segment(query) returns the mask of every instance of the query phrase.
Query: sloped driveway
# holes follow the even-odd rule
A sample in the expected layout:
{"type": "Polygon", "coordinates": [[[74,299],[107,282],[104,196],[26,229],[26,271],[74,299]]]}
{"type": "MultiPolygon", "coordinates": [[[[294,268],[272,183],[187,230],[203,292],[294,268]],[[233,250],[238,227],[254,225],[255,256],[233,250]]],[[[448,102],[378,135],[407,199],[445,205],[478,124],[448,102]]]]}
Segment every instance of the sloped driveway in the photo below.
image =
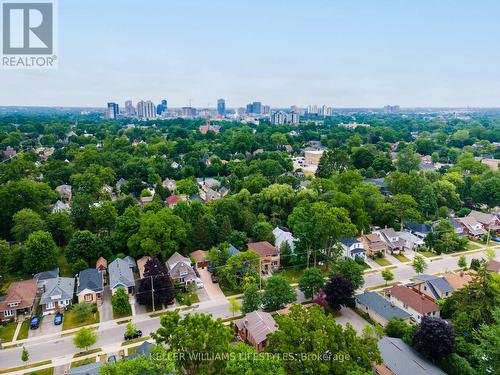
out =
{"type": "Polygon", "coordinates": [[[207,269],[198,269],[199,274],[202,281],[209,300],[225,299],[225,295],[224,294],[217,283],[213,283],[211,279],[211,275],[208,271],[207,269]]]}

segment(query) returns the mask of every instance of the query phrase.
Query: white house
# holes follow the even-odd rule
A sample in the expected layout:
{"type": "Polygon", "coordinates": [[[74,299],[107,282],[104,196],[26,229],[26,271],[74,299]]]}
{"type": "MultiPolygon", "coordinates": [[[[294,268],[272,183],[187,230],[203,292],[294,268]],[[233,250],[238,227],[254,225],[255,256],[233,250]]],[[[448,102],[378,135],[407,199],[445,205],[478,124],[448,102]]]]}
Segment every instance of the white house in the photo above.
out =
{"type": "Polygon", "coordinates": [[[278,226],[273,230],[273,234],[275,238],[275,242],[274,244],[277,248],[281,249],[281,246],[286,242],[289,246],[291,251],[294,252],[296,239],[288,228],[282,227],[278,227],[278,226]]]}
{"type": "Polygon", "coordinates": [[[345,238],[340,240],[340,244],[344,251],[344,257],[349,258],[355,260],[356,257],[361,257],[364,261],[366,258],[366,252],[364,248],[363,243],[357,238],[345,238]]]}
{"type": "Polygon", "coordinates": [[[397,233],[404,244],[404,248],[410,250],[415,250],[420,247],[424,245],[424,240],[421,238],[409,232],[405,231],[399,231],[397,233]]]}

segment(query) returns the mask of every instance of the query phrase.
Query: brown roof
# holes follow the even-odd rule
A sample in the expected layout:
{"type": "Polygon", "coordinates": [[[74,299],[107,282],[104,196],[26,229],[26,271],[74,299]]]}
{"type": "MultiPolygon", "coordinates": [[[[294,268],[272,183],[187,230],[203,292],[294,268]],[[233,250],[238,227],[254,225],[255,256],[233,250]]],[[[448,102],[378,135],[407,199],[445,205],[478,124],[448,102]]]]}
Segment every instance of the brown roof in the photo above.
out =
{"type": "Polygon", "coordinates": [[[372,234],[365,235],[365,238],[370,242],[383,242],[377,234],[372,233],[372,234]]]}
{"type": "Polygon", "coordinates": [[[36,296],[37,288],[37,281],[34,279],[12,282],[7,291],[5,299],[0,303],[0,311],[3,311],[13,309],[22,309],[27,308],[32,306],[36,296]],[[13,307],[8,306],[9,303],[19,303],[17,306],[13,307]]]}
{"type": "Polygon", "coordinates": [[[194,258],[197,262],[206,260],[208,256],[208,252],[203,250],[197,250],[191,253],[190,252],[190,257],[194,258]]]}
{"type": "Polygon", "coordinates": [[[392,296],[399,300],[416,311],[422,314],[428,314],[426,313],[440,310],[439,306],[435,303],[429,299],[420,294],[414,290],[405,286],[400,285],[396,285],[388,289],[387,292],[392,296]]]}
{"type": "Polygon", "coordinates": [[[259,344],[267,339],[267,335],[278,330],[274,319],[271,314],[261,311],[255,311],[245,315],[245,317],[234,321],[235,325],[241,330],[246,326],[249,335],[254,343],[259,344]]]}
{"type": "Polygon", "coordinates": [[[96,269],[106,269],[107,267],[107,260],[101,256],[96,262],[96,269]]]}
{"type": "Polygon", "coordinates": [[[451,272],[449,272],[444,274],[444,276],[447,280],[448,282],[455,290],[460,289],[467,285],[468,283],[472,281],[472,277],[469,273],[461,272],[457,273],[451,272]]]}
{"type": "Polygon", "coordinates": [[[500,270],[500,262],[499,262],[495,260],[490,260],[487,265],[487,270],[491,272],[499,272],[500,270]]]}
{"type": "Polygon", "coordinates": [[[137,266],[140,278],[143,278],[144,271],[145,269],[145,264],[148,263],[146,262],[152,258],[149,256],[144,256],[137,260],[137,266]]]}
{"type": "Polygon", "coordinates": [[[248,248],[258,253],[261,257],[265,257],[274,255],[278,255],[281,251],[276,247],[271,244],[267,241],[262,241],[258,242],[248,243],[248,248]]]}

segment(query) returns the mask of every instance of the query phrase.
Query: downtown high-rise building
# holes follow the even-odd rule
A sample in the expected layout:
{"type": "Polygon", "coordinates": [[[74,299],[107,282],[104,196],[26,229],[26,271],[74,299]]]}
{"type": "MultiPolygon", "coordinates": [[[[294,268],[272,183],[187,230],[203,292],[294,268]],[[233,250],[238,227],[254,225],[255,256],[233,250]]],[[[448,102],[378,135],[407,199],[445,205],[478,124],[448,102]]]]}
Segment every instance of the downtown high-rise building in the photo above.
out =
{"type": "Polygon", "coordinates": [[[276,111],[271,114],[271,123],[275,125],[282,125],[286,124],[295,125],[299,124],[300,118],[299,114],[296,112],[289,112],[289,113],[282,111],[276,111]]]}
{"type": "Polygon", "coordinates": [[[165,100],[161,100],[161,103],[157,105],[157,110],[156,112],[158,116],[162,116],[166,114],[168,110],[167,100],[163,99],[165,100]]]}
{"type": "Polygon", "coordinates": [[[137,116],[141,119],[154,119],[156,116],[156,108],[154,104],[151,100],[145,101],[140,100],[137,104],[137,116]]]}
{"type": "Polygon", "coordinates": [[[125,114],[129,116],[134,116],[135,114],[135,109],[131,100],[127,100],[126,102],[125,100],[125,114]]]}
{"type": "Polygon", "coordinates": [[[107,105],[107,107],[106,118],[111,119],[115,119],[118,117],[119,113],[119,105],[116,103],[112,102],[108,102],[107,105]]]}
{"type": "Polygon", "coordinates": [[[225,101],[226,100],[222,99],[223,98],[217,100],[217,111],[218,115],[223,116],[224,116],[226,112],[225,101]]]}
{"type": "Polygon", "coordinates": [[[246,109],[246,113],[249,114],[255,114],[259,115],[262,114],[262,103],[260,102],[255,102],[247,104],[246,109]]]}

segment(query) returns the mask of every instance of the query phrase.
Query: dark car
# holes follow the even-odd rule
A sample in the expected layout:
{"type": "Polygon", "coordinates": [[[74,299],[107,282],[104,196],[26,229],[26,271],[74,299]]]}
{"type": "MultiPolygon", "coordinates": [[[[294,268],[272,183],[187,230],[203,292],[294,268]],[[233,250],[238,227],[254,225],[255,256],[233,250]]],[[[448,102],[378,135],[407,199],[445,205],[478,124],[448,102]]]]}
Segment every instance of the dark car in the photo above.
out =
{"type": "Polygon", "coordinates": [[[62,324],[63,318],[63,314],[59,312],[57,313],[56,314],[54,318],[54,325],[58,325],[62,324]]]}
{"type": "Polygon", "coordinates": [[[133,335],[126,335],[125,333],[124,338],[126,340],[130,340],[142,337],[143,334],[141,330],[137,330],[133,335]]]}
{"type": "Polygon", "coordinates": [[[213,283],[217,283],[218,281],[218,280],[215,274],[212,273],[211,275],[211,279],[213,283]]]}
{"type": "Polygon", "coordinates": [[[110,363],[116,363],[117,361],[116,357],[115,355],[111,355],[107,358],[107,362],[110,363]]]}
{"type": "Polygon", "coordinates": [[[30,328],[33,329],[38,329],[40,324],[40,318],[37,316],[35,316],[31,319],[30,324],[30,328]]]}
{"type": "Polygon", "coordinates": [[[496,242],[500,242],[500,237],[498,236],[492,236],[491,239],[492,240],[496,242]]]}

